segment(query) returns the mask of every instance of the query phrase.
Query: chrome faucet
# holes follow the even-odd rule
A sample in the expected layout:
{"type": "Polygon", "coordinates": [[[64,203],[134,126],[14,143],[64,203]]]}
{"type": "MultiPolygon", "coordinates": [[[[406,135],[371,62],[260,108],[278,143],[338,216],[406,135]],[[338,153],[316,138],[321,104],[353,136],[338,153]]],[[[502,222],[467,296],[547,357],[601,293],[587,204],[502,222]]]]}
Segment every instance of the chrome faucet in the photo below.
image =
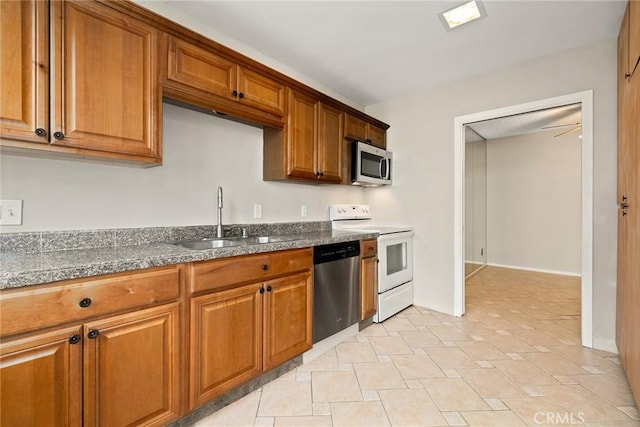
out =
{"type": "Polygon", "coordinates": [[[222,218],[223,206],[223,192],[222,187],[218,187],[217,194],[217,215],[218,223],[216,229],[216,238],[222,238],[224,233],[223,232],[222,218]]]}

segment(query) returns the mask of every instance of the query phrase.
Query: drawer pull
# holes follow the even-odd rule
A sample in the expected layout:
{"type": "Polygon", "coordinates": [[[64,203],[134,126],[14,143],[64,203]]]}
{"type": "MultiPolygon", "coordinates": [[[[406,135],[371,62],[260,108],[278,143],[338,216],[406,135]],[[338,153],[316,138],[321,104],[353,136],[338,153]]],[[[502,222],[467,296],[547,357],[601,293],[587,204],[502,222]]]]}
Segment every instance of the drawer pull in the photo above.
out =
{"type": "Polygon", "coordinates": [[[98,337],[99,333],[99,331],[97,330],[90,330],[88,333],[87,337],[90,339],[94,339],[98,337]]]}
{"type": "Polygon", "coordinates": [[[82,337],[78,334],[74,334],[69,338],[68,342],[73,345],[79,343],[81,338],[82,337]]]}
{"type": "Polygon", "coordinates": [[[92,304],[92,300],[89,298],[84,298],[79,302],[79,306],[82,308],[86,308],[88,307],[92,304]]]}
{"type": "Polygon", "coordinates": [[[268,270],[268,266],[269,265],[265,264],[262,266],[262,270],[266,271],[268,270]]]}

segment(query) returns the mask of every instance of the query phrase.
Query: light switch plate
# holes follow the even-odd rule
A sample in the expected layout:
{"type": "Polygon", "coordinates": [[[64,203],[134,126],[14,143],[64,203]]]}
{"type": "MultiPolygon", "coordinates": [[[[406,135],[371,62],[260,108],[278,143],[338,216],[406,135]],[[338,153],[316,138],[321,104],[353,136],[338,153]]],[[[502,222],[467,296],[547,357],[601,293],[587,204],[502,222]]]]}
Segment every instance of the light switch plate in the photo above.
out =
{"type": "Polygon", "coordinates": [[[262,218],[262,205],[260,204],[255,204],[254,207],[254,218],[262,218]]]}
{"type": "Polygon", "coordinates": [[[307,217],[308,213],[308,209],[307,205],[301,205],[301,217],[307,217]]]}
{"type": "Polygon", "coordinates": [[[0,200],[0,225],[22,225],[22,200],[0,200]]]}

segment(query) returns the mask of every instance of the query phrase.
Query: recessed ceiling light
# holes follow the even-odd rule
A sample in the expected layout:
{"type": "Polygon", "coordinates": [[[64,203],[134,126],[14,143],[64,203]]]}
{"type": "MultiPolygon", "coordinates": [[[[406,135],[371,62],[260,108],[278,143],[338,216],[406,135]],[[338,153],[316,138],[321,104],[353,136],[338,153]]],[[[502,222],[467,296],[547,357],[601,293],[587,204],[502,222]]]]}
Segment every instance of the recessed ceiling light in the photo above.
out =
{"type": "Polygon", "coordinates": [[[482,5],[479,0],[472,0],[472,1],[462,4],[454,8],[441,13],[438,15],[444,24],[447,30],[452,29],[487,15],[482,5]]]}

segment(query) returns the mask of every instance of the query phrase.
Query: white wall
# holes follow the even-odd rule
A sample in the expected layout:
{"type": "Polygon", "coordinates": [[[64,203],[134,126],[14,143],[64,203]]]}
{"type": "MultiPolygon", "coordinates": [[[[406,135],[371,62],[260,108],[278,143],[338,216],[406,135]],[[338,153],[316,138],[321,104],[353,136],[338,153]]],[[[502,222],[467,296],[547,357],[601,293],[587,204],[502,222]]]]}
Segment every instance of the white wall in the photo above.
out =
{"type": "Polygon", "coordinates": [[[224,223],[241,223],[328,220],[328,204],[333,203],[363,202],[364,194],[361,188],[335,185],[323,186],[262,181],[262,129],[173,106],[164,103],[163,137],[164,147],[164,164],[160,167],[145,169],[72,161],[22,157],[3,154],[0,159],[1,167],[0,195],[4,199],[23,199],[23,226],[2,227],[3,232],[209,224],[216,223],[216,192],[218,185],[224,188],[224,223]],[[263,204],[263,219],[253,219],[253,204],[263,204]],[[308,205],[308,217],[300,218],[300,204],[308,205]]]}
{"type": "Polygon", "coordinates": [[[179,1],[133,0],[133,2],[192,30],[204,36],[276,70],[342,102],[355,108],[360,110],[364,110],[364,105],[359,104],[328,87],[305,75],[300,73],[295,69],[272,58],[232,38],[210,26],[206,21],[206,16],[203,20],[197,19],[182,12],[179,5],[179,1]]]}
{"type": "Polygon", "coordinates": [[[616,202],[616,73],[617,54],[616,39],[610,39],[592,45],[570,50],[484,75],[415,92],[410,95],[368,107],[366,112],[391,124],[388,136],[388,146],[394,152],[395,170],[393,187],[368,191],[367,196],[377,219],[408,223],[415,227],[414,253],[415,261],[415,303],[447,313],[453,313],[454,265],[453,241],[454,177],[454,117],[592,89],[594,93],[594,260],[593,283],[594,317],[594,343],[596,347],[610,346],[615,336],[616,232],[617,211],[616,202]]]}
{"type": "Polygon", "coordinates": [[[561,129],[492,140],[487,141],[487,218],[488,264],[517,267],[580,275],[581,271],[581,146],[578,131],[555,138],[561,129]]]}

